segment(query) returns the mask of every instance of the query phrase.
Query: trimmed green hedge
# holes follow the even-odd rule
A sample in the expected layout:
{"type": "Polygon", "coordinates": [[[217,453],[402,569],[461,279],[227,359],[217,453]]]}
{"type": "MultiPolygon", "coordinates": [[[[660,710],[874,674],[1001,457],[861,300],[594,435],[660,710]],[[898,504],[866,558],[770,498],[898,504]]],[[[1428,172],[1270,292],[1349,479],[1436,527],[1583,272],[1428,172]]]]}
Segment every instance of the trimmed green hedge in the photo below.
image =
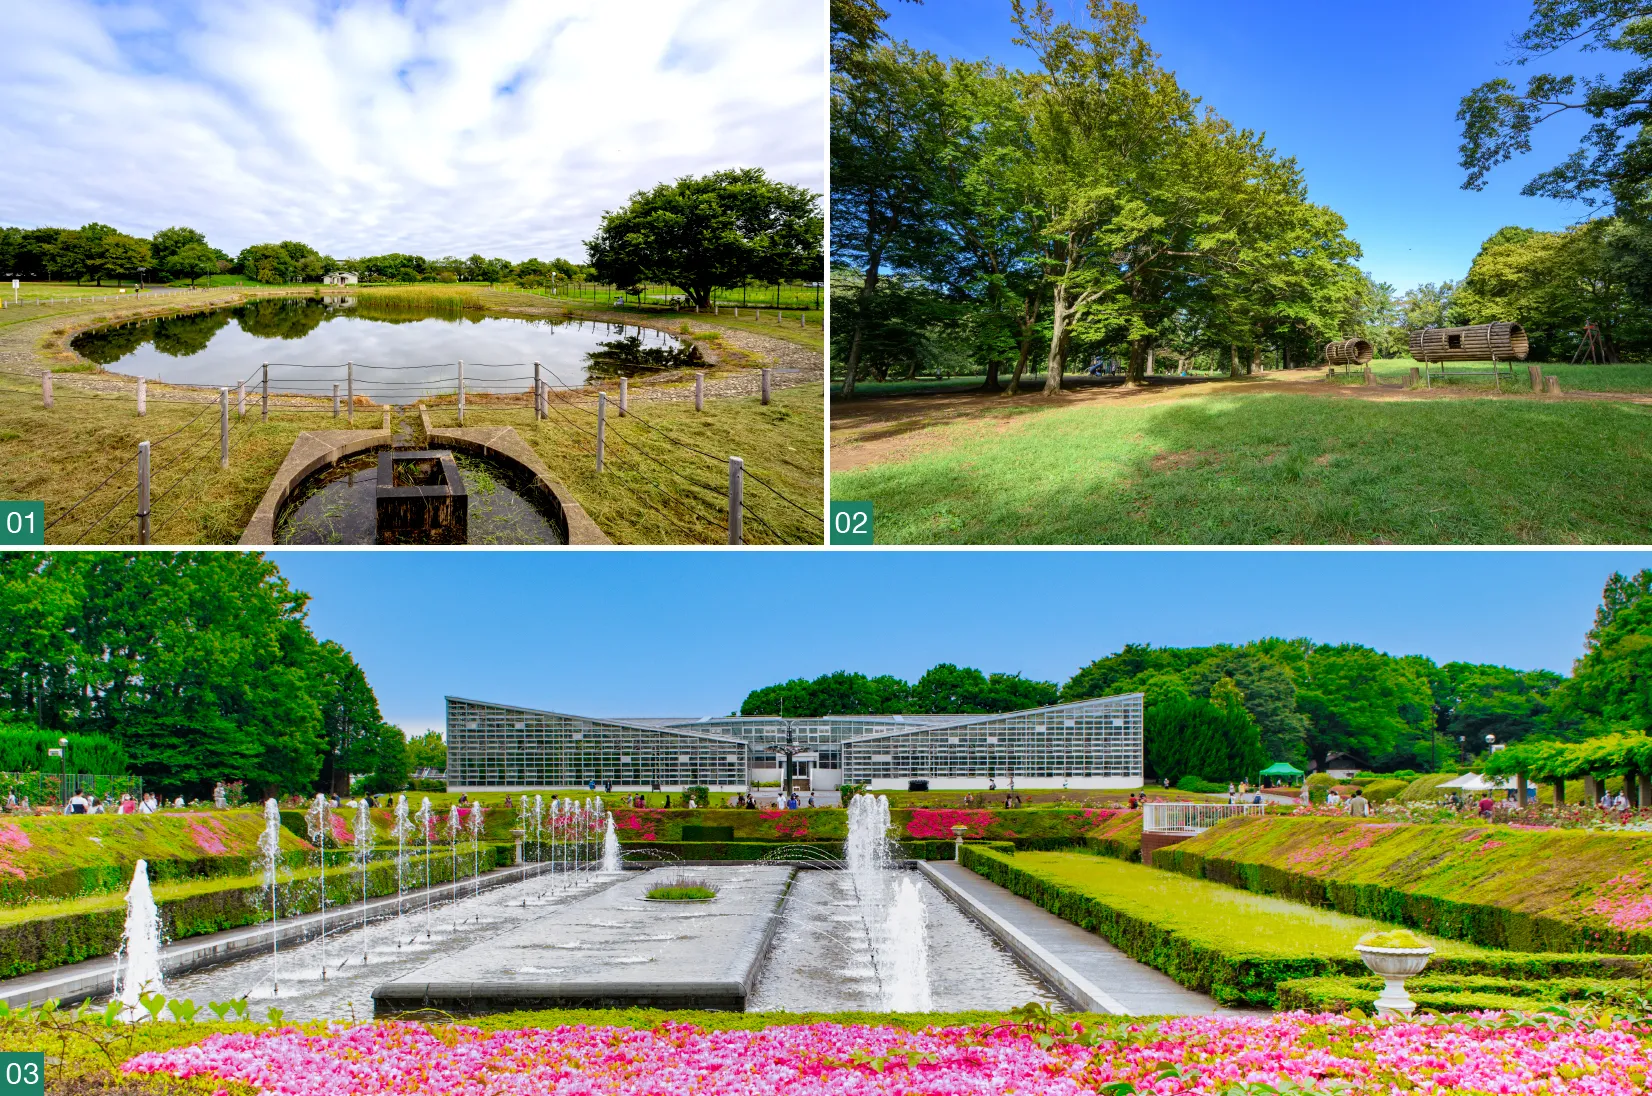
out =
{"type": "MultiPolygon", "coordinates": [[[[1393,926],[1280,901],[1247,896],[1220,885],[1183,878],[1103,858],[1069,853],[1021,853],[1012,859],[974,846],[965,846],[963,865],[1070,922],[1103,936],[1128,955],[1225,1004],[1275,1005],[1278,983],[1302,978],[1360,974],[1366,970],[1352,946],[1363,933],[1393,926]]],[[[1457,941],[1438,941],[1434,968],[1442,973],[1498,975],[1513,978],[1644,976],[1642,961],[1595,955],[1540,955],[1491,951],[1457,941]]]]}
{"type": "Polygon", "coordinates": [[[1233,820],[1156,854],[1154,866],[1264,894],[1418,928],[1435,935],[1516,951],[1652,953],[1652,925],[1641,911],[1652,894],[1645,866],[1652,858],[1652,836],[1643,834],[1523,829],[1506,825],[1425,825],[1331,818],[1264,817],[1233,820]]]}
{"type": "MultiPolygon", "coordinates": [[[[707,841],[648,842],[623,843],[622,851],[626,853],[641,850],[655,850],[667,858],[673,857],[684,860],[711,860],[756,861],[788,845],[799,845],[817,849],[833,857],[840,857],[843,851],[841,842],[828,841],[770,842],[707,841]]],[[[904,855],[911,859],[930,860],[954,860],[955,846],[954,841],[903,841],[898,843],[904,855]]],[[[1012,854],[1016,847],[1010,842],[975,842],[1012,854]]]]}
{"type": "MultiPolygon", "coordinates": [[[[1436,976],[1426,972],[1407,981],[1406,989],[1420,1009],[1444,1013],[1493,1010],[1531,1012],[1554,1006],[1598,1006],[1637,1007],[1652,988],[1644,981],[1628,979],[1559,978],[1544,980],[1518,980],[1481,976],[1436,976]]],[[[1284,982],[1278,986],[1278,1007],[1282,1010],[1342,1013],[1357,1009],[1372,1015],[1382,987],[1381,978],[1371,976],[1311,978],[1284,982]]]]}
{"type": "MultiPolygon", "coordinates": [[[[63,915],[50,915],[0,926],[0,978],[8,978],[103,956],[113,956],[121,944],[125,915],[124,905],[113,905],[103,909],[63,915]]],[[[168,942],[267,921],[267,891],[260,883],[244,877],[215,886],[204,885],[194,892],[157,900],[163,936],[168,942]]],[[[319,910],[321,891],[317,874],[313,869],[294,873],[291,883],[283,882],[278,901],[282,916],[319,910]]],[[[356,872],[328,873],[327,890],[329,903],[345,904],[361,899],[361,878],[356,872]]],[[[394,861],[372,864],[367,877],[369,898],[397,893],[394,861]]],[[[429,858],[431,883],[445,883],[451,878],[452,857],[435,854],[429,858]]],[[[495,867],[499,849],[484,845],[481,866],[484,872],[495,867]]],[[[424,858],[413,858],[410,880],[424,881],[424,858]]],[[[470,878],[471,856],[459,856],[458,878],[470,878]]]]}
{"type": "Polygon", "coordinates": [[[1097,854],[1137,863],[1141,862],[1142,813],[1138,810],[1124,812],[1112,819],[1104,821],[1085,835],[1083,844],[1086,850],[1097,854]]]}

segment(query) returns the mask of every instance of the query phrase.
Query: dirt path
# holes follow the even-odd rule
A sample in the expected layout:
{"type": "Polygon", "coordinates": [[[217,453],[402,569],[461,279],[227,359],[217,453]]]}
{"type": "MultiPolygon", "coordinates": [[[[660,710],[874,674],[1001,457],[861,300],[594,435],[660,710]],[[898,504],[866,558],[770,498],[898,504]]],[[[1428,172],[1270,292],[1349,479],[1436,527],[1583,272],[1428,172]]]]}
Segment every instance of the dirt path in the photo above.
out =
{"type": "Polygon", "coordinates": [[[837,472],[908,459],[951,444],[951,439],[934,429],[956,423],[970,423],[984,430],[1007,432],[1018,419],[1052,409],[1123,403],[1143,405],[1222,395],[1282,392],[1327,398],[1385,402],[1520,398],[1556,402],[1604,401],[1652,404],[1652,395],[1628,393],[1564,393],[1557,396],[1511,395],[1454,388],[1408,389],[1399,384],[1347,385],[1327,383],[1323,371],[1306,369],[1279,371],[1203,384],[1166,387],[1090,387],[1067,390],[1046,398],[1039,389],[1013,397],[976,391],[858,399],[847,403],[834,398],[831,408],[830,468],[837,472]]]}

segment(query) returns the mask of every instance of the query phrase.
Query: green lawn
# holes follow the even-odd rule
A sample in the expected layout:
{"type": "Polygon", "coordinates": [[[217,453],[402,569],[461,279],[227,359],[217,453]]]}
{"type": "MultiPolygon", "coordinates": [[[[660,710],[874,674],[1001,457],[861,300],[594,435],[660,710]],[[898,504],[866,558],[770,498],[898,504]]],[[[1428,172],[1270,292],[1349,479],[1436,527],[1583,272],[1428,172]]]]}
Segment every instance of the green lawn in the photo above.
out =
{"type": "Polygon", "coordinates": [[[831,493],[836,500],[871,500],[879,543],[1645,543],[1652,528],[1652,485],[1643,472],[1652,450],[1652,408],[1627,404],[1498,399],[1370,401],[1284,393],[1194,395],[1176,400],[1010,408],[1008,423],[970,421],[927,428],[928,445],[911,458],[834,474],[831,493]]]}
{"type": "MultiPolygon", "coordinates": [[[[1652,363],[1585,364],[1516,362],[1514,366],[1515,382],[1512,388],[1504,377],[1501,391],[1531,395],[1527,364],[1539,364],[1544,376],[1558,377],[1561,392],[1652,393],[1652,363]]],[[[1407,380],[1411,367],[1421,368],[1420,364],[1409,358],[1375,360],[1370,364],[1375,378],[1391,383],[1407,380]]],[[[1488,379],[1449,380],[1451,388],[1491,389],[1493,383],[1488,379]]],[[[1446,362],[1448,370],[1491,370],[1491,362],[1446,362]]],[[[1439,383],[1439,364],[1434,364],[1434,385],[1439,383]]],[[[1506,371],[1509,363],[1500,363],[1500,368],[1506,371]]],[[[1358,371],[1351,382],[1358,383],[1358,371]]]]}

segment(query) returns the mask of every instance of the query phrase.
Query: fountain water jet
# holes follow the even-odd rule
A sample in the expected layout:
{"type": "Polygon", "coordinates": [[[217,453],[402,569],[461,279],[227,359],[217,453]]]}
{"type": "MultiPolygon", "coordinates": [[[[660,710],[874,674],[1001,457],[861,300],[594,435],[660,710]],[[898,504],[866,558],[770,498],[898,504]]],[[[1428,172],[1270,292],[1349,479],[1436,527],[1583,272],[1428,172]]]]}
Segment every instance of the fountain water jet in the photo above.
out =
{"type": "Polygon", "coordinates": [[[927,956],[927,919],[919,889],[911,880],[897,880],[891,839],[889,805],[885,796],[855,795],[848,808],[849,836],[845,846],[845,860],[867,935],[871,962],[880,985],[880,996],[887,1010],[919,1010],[927,1007],[930,996],[927,956]]]}
{"type": "Polygon", "coordinates": [[[408,865],[406,855],[406,839],[410,826],[408,807],[405,795],[398,795],[395,809],[394,822],[395,835],[397,843],[397,874],[398,896],[397,916],[399,921],[403,914],[403,899],[405,891],[405,876],[408,865]]]}
{"type": "Polygon", "coordinates": [[[426,906],[426,939],[431,938],[431,895],[430,880],[432,807],[428,797],[423,797],[420,808],[416,816],[423,839],[425,876],[426,906]]]}
{"type": "Polygon", "coordinates": [[[458,930],[457,907],[459,879],[458,872],[458,846],[461,829],[460,809],[457,802],[451,805],[446,825],[446,829],[450,847],[450,892],[454,906],[454,933],[458,930]]]}
{"type": "MultiPolygon", "coordinates": [[[[362,908],[361,927],[364,931],[367,924],[368,874],[373,848],[374,837],[367,798],[363,796],[357,802],[354,839],[354,859],[360,868],[362,908]]],[[[363,964],[367,962],[368,957],[364,949],[363,964]]]]}
{"type": "Polygon", "coordinates": [[[611,812],[606,818],[602,865],[601,870],[605,873],[615,873],[622,870],[620,855],[621,851],[611,812]]]}
{"type": "Polygon", "coordinates": [[[264,811],[265,827],[258,841],[260,850],[264,884],[268,889],[271,917],[271,979],[274,993],[279,995],[279,970],[277,886],[281,852],[280,847],[281,822],[278,801],[272,797],[266,800],[264,811]]]}
{"type": "Polygon", "coordinates": [[[484,817],[483,805],[478,802],[472,806],[470,817],[468,821],[468,829],[473,848],[473,874],[474,894],[480,896],[480,865],[479,861],[481,840],[484,817]]]}
{"type": "Polygon", "coordinates": [[[116,996],[123,1006],[122,1017],[129,1020],[136,1019],[141,996],[147,993],[165,993],[160,960],[161,935],[158,912],[149,884],[146,861],[139,859],[136,864],[126,900],[126,917],[121,950],[117,954],[116,996]],[[124,972],[119,968],[122,954],[126,959],[124,972]]]}
{"type": "Polygon", "coordinates": [[[311,807],[306,813],[306,823],[309,834],[317,849],[319,863],[320,899],[320,929],[319,946],[321,978],[324,982],[327,976],[326,959],[326,917],[327,913],[326,860],[327,841],[330,836],[328,817],[329,801],[325,795],[318,793],[311,807]]]}

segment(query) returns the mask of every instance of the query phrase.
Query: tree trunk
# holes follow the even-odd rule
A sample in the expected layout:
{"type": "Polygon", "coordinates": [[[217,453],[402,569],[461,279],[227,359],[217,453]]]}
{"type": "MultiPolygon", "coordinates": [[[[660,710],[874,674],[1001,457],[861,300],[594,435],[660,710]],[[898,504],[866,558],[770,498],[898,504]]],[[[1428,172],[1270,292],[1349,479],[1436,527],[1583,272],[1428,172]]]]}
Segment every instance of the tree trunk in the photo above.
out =
{"type": "Polygon", "coordinates": [[[1051,396],[1058,394],[1062,386],[1062,379],[1071,331],[1070,325],[1076,309],[1067,304],[1067,285],[1059,282],[1055,285],[1052,316],[1053,324],[1051,344],[1047,358],[1047,376],[1042,390],[1044,395],[1051,396]]]}
{"type": "Polygon", "coordinates": [[[1553,803],[1556,808],[1564,807],[1565,803],[1565,783],[1564,779],[1557,778],[1552,781],[1553,789],[1553,803]]]}
{"type": "Polygon", "coordinates": [[[1230,374],[1230,378],[1236,378],[1242,376],[1240,365],[1239,352],[1237,344],[1230,344],[1229,348],[1230,352],[1230,362],[1229,366],[1230,374]]]}
{"type": "Polygon", "coordinates": [[[1150,371],[1153,354],[1153,339],[1149,336],[1143,336],[1130,341],[1129,361],[1127,369],[1127,381],[1131,384],[1141,384],[1150,371]]]}
{"type": "Polygon", "coordinates": [[[1030,352],[1040,306],[1039,294],[1037,289],[1025,296],[1021,321],[1021,337],[1018,357],[1012,378],[1007,390],[1008,395],[1017,395],[1020,391],[1020,384],[1030,352]]]}
{"type": "Polygon", "coordinates": [[[1250,369],[1250,373],[1255,374],[1259,374],[1265,371],[1262,359],[1262,352],[1260,346],[1252,347],[1252,357],[1250,369]]]}
{"type": "Polygon", "coordinates": [[[855,393],[855,381],[862,351],[864,334],[867,325],[866,312],[869,299],[874,294],[878,276],[878,267],[881,262],[881,249],[873,249],[868,256],[868,269],[861,289],[858,296],[855,322],[849,357],[846,363],[844,384],[842,395],[846,398],[853,398],[855,393]]]}
{"type": "Polygon", "coordinates": [[[995,358],[987,362],[987,375],[982,390],[995,393],[1003,390],[1003,386],[999,379],[1000,364],[995,358]]]}

